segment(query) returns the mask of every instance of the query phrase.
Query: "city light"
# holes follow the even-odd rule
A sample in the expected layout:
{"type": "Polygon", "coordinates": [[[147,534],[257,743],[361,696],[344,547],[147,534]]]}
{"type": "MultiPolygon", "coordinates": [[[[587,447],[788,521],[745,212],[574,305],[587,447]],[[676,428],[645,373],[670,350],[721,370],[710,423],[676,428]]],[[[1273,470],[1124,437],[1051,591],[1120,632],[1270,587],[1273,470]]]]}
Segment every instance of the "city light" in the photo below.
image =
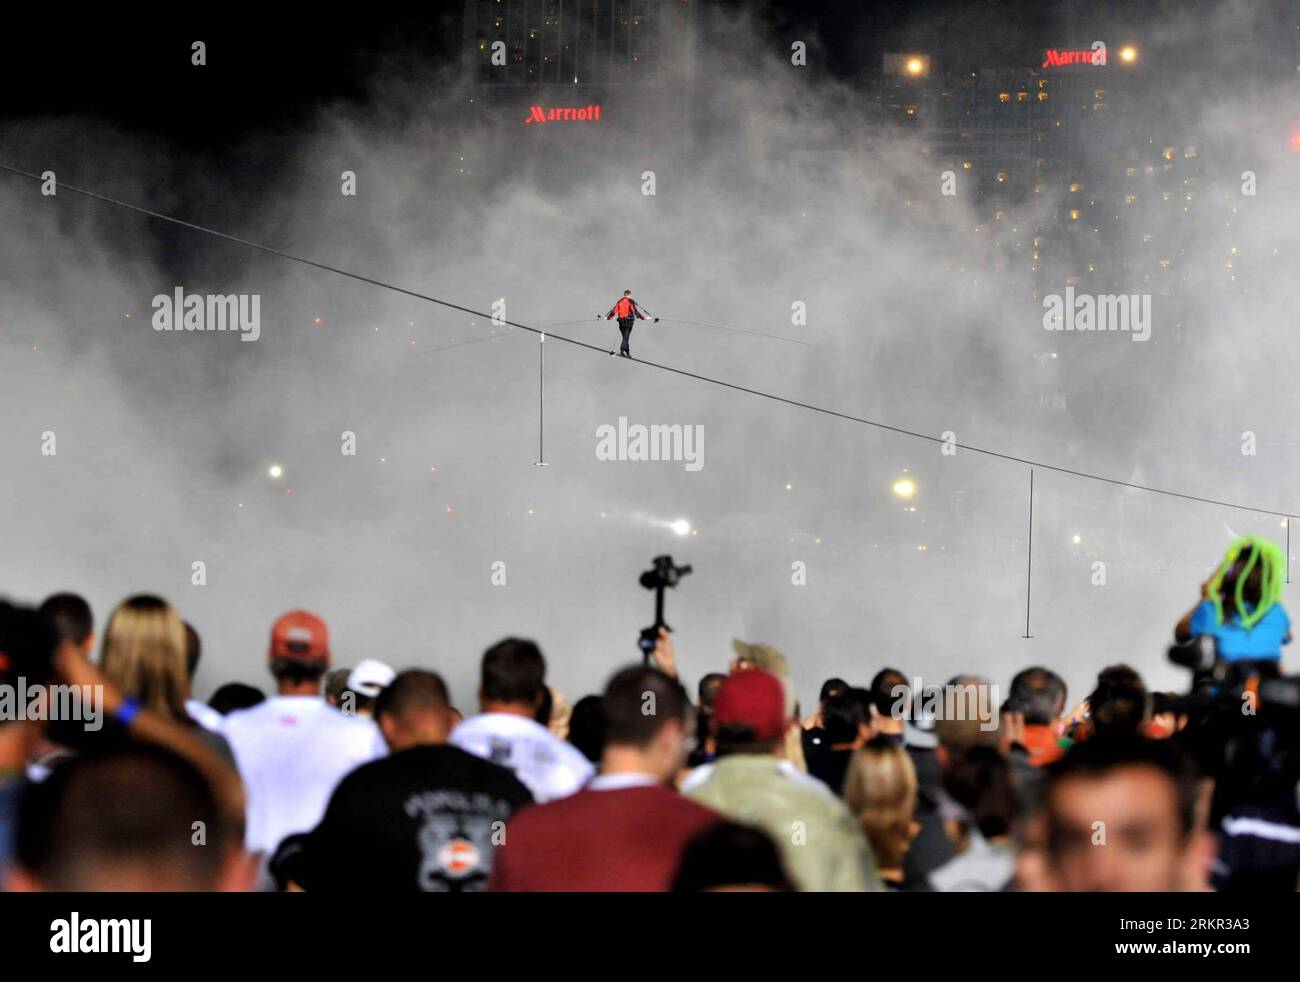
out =
{"type": "Polygon", "coordinates": [[[1125,45],[1120,49],[1119,56],[1121,61],[1128,64],[1134,63],[1137,59],[1137,49],[1131,45],[1125,45]]]}
{"type": "Polygon", "coordinates": [[[685,536],[689,534],[691,530],[690,523],[684,519],[680,519],[671,523],[670,527],[673,532],[680,536],[685,536]]]}
{"type": "Polygon", "coordinates": [[[269,467],[268,472],[269,476],[273,479],[279,479],[283,474],[283,470],[281,466],[277,464],[274,464],[269,467]]]}
{"type": "Polygon", "coordinates": [[[922,73],[924,66],[922,59],[912,56],[906,63],[906,70],[909,75],[918,75],[922,73]]]}
{"type": "Polygon", "coordinates": [[[894,494],[901,498],[909,499],[915,494],[915,483],[909,478],[899,478],[893,485],[892,489],[894,494]]]}
{"type": "Polygon", "coordinates": [[[1074,534],[1072,537],[1072,542],[1077,545],[1081,543],[1081,536],[1078,534],[1074,534]]]}

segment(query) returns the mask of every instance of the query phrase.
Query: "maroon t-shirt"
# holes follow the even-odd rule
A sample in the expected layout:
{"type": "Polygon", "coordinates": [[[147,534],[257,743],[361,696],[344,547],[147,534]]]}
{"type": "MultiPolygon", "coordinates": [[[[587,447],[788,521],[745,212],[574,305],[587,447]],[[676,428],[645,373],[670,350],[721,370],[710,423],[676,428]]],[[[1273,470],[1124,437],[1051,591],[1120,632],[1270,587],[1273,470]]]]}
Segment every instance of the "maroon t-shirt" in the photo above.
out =
{"type": "Polygon", "coordinates": [[[605,790],[584,790],[563,799],[522,809],[507,823],[504,842],[496,849],[489,889],[499,891],[666,891],[672,884],[685,843],[701,830],[722,820],[721,815],[662,786],[640,786],[605,790]]]}

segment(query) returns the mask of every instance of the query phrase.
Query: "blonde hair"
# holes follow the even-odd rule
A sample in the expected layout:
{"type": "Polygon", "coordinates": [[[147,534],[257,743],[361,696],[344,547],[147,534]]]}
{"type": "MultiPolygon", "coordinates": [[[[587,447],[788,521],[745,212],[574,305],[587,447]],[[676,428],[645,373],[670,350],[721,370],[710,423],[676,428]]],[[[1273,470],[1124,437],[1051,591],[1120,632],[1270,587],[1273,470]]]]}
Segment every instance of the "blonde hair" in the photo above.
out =
{"type": "Polygon", "coordinates": [[[176,720],[187,720],[185,701],[191,692],[186,657],[186,637],[184,623],[176,611],[166,601],[154,596],[136,595],[120,603],[111,615],[105,629],[100,665],[107,677],[127,695],[136,698],[144,707],[176,720]]]}
{"type": "Polygon", "coordinates": [[[845,804],[862,825],[880,869],[892,869],[900,867],[911,841],[911,826],[916,808],[918,783],[915,768],[909,755],[903,747],[888,741],[876,740],[853,753],[846,774],[843,792],[845,804]]]}

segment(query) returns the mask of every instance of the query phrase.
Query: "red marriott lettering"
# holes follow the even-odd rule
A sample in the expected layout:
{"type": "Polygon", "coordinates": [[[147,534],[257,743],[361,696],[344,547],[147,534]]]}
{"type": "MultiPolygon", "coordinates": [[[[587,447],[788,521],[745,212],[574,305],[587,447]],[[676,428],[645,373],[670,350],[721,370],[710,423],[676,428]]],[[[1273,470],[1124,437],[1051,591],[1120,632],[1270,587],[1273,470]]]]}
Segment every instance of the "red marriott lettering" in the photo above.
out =
{"type": "Polygon", "coordinates": [[[597,104],[581,108],[548,108],[538,105],[531,106],[525,124],[561,121],[598,121],[600,117],[601,106],[597,104]]]}
{"type": "Polygon", "coordinates": [[[1097,42],[1091,50],[1072,50],[1046,49],[1045,58],[1041,67],[1045,68],[1072,65],[1088,65],[1105,66],[1107,62],[1105,45],[1101,42],[1097,42]]]}

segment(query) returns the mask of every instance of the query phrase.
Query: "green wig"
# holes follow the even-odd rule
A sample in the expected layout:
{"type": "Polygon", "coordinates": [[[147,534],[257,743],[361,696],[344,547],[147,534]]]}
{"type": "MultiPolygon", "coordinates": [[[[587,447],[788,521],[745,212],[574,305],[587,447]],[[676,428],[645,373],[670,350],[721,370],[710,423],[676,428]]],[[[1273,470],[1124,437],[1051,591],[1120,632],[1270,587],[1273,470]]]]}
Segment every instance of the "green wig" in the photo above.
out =
{"type": "Polygon", "coordinates": [[[1282,549],[1270,540],[1255,536],[1238,538],[1229,549],[1222,563],[1208,584],[1207,597],[1215,606],[1216,624],[1223,625],[1223,589],[1225,577],[1240,563],[1232,585],[1234,606],[1242,627],[1249,631],[1275,605],[1281,601],[1285,586],[1286,563],[1282,549]],[[1249,578],[1255,569],[1259,570],[1260,595],[1258,603],[1249,611],[1244,592],[1249,578]]]}

